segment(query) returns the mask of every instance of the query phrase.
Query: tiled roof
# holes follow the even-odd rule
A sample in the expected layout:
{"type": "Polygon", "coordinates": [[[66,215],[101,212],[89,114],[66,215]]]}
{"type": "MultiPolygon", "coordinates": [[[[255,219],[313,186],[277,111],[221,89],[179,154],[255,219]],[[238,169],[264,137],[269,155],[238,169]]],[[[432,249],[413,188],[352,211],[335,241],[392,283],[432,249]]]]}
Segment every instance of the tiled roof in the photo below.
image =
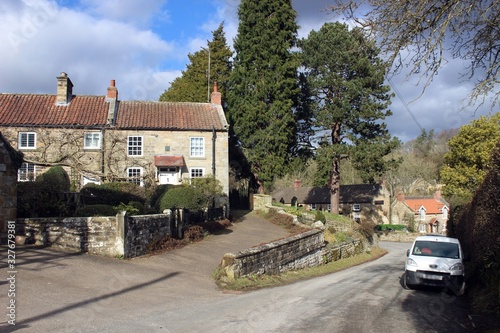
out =
{"type": "Polygon", "coordinates": [[[109,104],[105,102],[105,97],[93,96],[73,96],[71,102],[67,105],[56,105],[56,95],[14,94],[0,94],[0,125],[25,126],[101,126],[106,124],[109,104]]]}
{"type": "Polygon", "coordinates": [[[166,166],[181,167],[185,165],[183,156],[174,156],[160,155],[156,155],[158,156],[154,156],[154,160],[155,166],[161,166],[159,167],[166,166]]]}
{"type": "MultiPolygon", "coordinates": [[[[310,204],[314,203],[317,204],[330,204],[330,189],[327,187],[300,187],[296,189],[292,187],[289,187],[273,193],[272,198],[279,202],[282,198],[286,204],[291,203],[293,197],[296,197],[299,203],[310,204]]],[[[356,185],[340,185],[340,203],[372,203],[375,197],[378,196],[381,189],[380,185],[360,184],[356,185]]]]}
{"type": "Polygon", "coordinates": [[[405,198],[404,202],[413,212],[417,213],[419,209],[423,206],[426,210],[426,214],[442,214],[442,208],[447,205],[441,201],[434,198],[413,198],[407,197],[409,198],[405,198]]]}
{"type": "MultiPolygon", "coordinates": [[[[104,96],[73,96],[69,105],[56,105],[56,95],[16,94],[0,94],[0,126],[69,126],[76,127],[105,126],[107,122],[109,104],[104,96]]],[[[116,128],[130,129],[196,130],[227,130],[227,123],[221,106],[208,103],[188,103],[133,101],[119,101],[115,124],[116,128]]]]}
{"type": "Polygon", "coordinates": [[[227,129],[227,124],[223,123],[220,113],[223,109],[213,104],[205,103],[169,102],[127,101],[119,101],[119,110],[116,121],[116,128],[153,129],[186,130],[212,130],[212,126],[217,130],[223,130],[227,129]]]}

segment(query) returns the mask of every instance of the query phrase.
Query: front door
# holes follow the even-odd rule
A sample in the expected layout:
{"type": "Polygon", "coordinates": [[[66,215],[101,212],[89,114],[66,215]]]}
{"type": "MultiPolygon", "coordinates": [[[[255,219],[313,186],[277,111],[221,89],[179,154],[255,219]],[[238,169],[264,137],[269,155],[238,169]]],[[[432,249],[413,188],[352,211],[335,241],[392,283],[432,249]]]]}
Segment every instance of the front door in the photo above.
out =
{"type": "Polygon", "coordinates": [[[178,177],[177,168],[173,167],[160,167],[158,170],[158,178],[159,184],[178,184],[178,177]]]}

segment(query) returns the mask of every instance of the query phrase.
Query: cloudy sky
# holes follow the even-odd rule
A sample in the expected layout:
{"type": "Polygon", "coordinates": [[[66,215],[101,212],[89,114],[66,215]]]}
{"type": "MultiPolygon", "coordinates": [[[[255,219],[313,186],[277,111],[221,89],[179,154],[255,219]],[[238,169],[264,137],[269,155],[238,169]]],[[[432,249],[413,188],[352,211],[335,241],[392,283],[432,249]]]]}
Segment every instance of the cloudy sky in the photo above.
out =
{"type": "MultiPolygon", "coordinates": [[[[227,40],[231,47],[238,27],[237,10],[240,0],[21,0],[1,0],[0,5],[0,93],[27,93],[56,94],[56,77],[62,72],[68,73],[74,85],[73,93],[80,95],[105,95],[111,79],[115,79],[121,100],[157,100],[160,95],[181,72],[188,62],[187,55],[201,49],[212,36],[212,32],[224,21],[227,40]]],[[[420,135],[421,128],[438,132],[444,129],[456,128],[490,112],[489,107],[466,111],[460,111],[466,104],[463,100],[471,89],[472,83],[460,81],[460,73],[464,72],[463,64],[457,61],[450,61],[420,98],[414,101],[422,92],[422,86],[416,86],[417,78],[404,81],[404,75],[393,77],[391,83],[397,93],[391,107],[394,115],[386,120],[391,134],[405,141],[420,135]]],[[[293,5],[298,14],[299,37],[306,37],[311,29],[317,30],[325,23],[334,19],[325,9],[332,0],[292,0],[293,5]]]]}

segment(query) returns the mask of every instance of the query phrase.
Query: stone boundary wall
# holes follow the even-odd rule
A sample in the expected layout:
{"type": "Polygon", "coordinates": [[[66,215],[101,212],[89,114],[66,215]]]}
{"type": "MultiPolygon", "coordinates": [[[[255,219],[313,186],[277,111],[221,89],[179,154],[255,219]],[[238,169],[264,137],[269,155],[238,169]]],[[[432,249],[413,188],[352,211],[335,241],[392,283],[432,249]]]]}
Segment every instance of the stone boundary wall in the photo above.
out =
{"type": "Polygon", "coordinates": [[[148,253],[150,249],[150,244],[167,236],[172,236],[172,233],[175,226],[171,224],[171,213],[166,214],[147,215],[133,216],[127,218],[126,227],[124,231],[124,257],[129,258],[143,255],[148,253]]]}
{"type": "Polygon", "coordinates": [[[352,257],[365,251],[365,245],[362,241],[358,240],[354,240],[346,242],[337,245],[331,246],[326,246],[323,251],[323,256],[325,264],[326,263],[352,257]]]}
{"type": "Polygon", "coordinates": [[[314,229],[300,234],[263,245],[241,251],[236,254],[231,253],[225,254],[222,260],[221,267],[225,272],[225,275],[231,278],[237,278],[249,275],[255,274],[259,275],[264,274],[278,274],[288,270],[292,270],[321,265],[323,262],[324,235],[322,230],[314,229]]]}
{"type": "Polygon", "coordinates": [[[253,274],[260,275],[265,274],[272,275],[279,274],[286,271],[318,266],[325,264],[329,262],[347,258],[363,253],[369,246],[369,244],[360,240],[354,240],[331,246],[325,244],[323,231],[319,229],[313,229],[288,238],[238,252],[237,254],[231,253],[225,254],[220,265],[220,275],[231,279],[235,279],[253,274]]]}
{"type": "Polygon", "coordinates": [[[117,241],[117,231],[118,225],[116,217],[75,217],[73,218],[35,218],[17,219],[16,224],[16,240],[19,244],[32,243],[39,246],[52,246],[62,248],[73,251],[112,256],[116,256],[123,255],[123,250],[117,241]]]}
{"type": "Polygon", "coordinates": [[[113,217],[84,217],[62,218],[36,218],[16,219],[16,243],[21,244],[33,244],[37,246],[52,246],[78,252],[86,252],[92,254],[130,258],[146,254],[149,250],[151,242],[163,237],[172,235],[172,226],[170,214],[162,214],[135,216],[127,216],[123,214],[118,214],[113,217]]]}

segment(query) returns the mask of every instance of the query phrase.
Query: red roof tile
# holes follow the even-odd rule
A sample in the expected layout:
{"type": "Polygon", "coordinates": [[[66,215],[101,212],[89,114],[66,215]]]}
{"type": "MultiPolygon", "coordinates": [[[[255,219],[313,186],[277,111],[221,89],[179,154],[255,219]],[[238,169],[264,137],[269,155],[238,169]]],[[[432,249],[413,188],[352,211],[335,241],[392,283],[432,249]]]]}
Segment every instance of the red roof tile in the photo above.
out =
{"type": "Polygon", "coordinates": [[[154,156],[154,160],[155,166],[171,166],[180,167],[184,166],[184,160],[183,156],[175,156],[157,155],[159,156],[154,156]]]}
{"type": "Polygon", "coordinates": [[[406,198],[404,202],[412,211],[417,212],[422,206],[426,209],[426,214],[438,214],[442,213],[441,209],[446,205],[442,202],[433,198],[406,198]]]}
{"type": "Polygon", "coordinates": [[[55,105],[56,95],[12,94],[0,94],[0,125],[27,126],[101,126],[106,124],[109,105],[105,100],[105,96],[73,96],[71,102],[67,105],[55,105]]]}
{"type": "Polygon", "coordinates": [[[116,127],[121,128],[148,129],[190,130],[212,130],[212,126],[217,130],[225,130],[226,126],[219,113],[220,109],[215,105],[207,103],[162,102],[122,101],[119,104],[119,110],[116,121],[116,127]]]}

